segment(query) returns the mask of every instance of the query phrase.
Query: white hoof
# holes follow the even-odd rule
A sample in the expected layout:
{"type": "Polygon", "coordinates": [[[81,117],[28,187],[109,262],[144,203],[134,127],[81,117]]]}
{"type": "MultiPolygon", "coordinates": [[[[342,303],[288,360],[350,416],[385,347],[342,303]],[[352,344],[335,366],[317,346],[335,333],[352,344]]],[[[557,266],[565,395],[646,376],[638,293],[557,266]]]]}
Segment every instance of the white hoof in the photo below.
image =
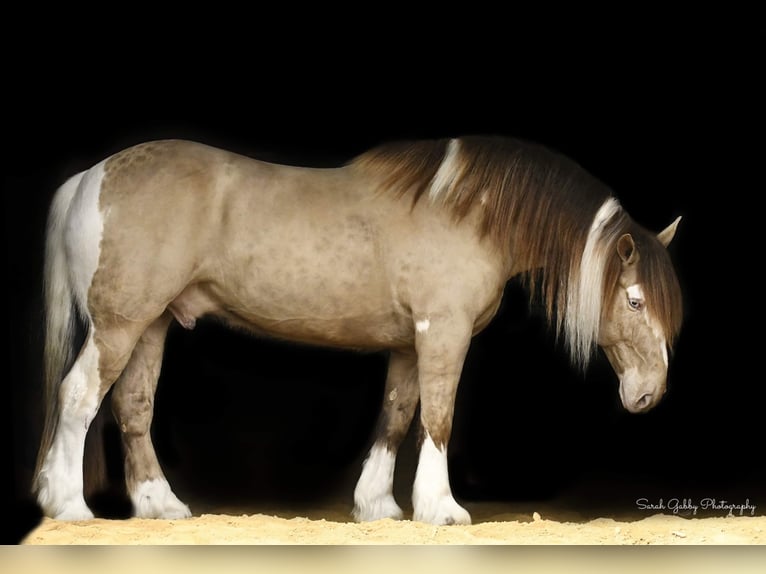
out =
{"type": "Polygon", "coordinates": [[[64,505],[60,511],[56,513],[52,513],[55,520],[73,521],[90,520],[94,518],[94,516],[83,500],[81,501],[74,501],[64,505]]]}
{"type": "Polygon", "coordinates": [[[451,495],[447,495],[430,501],[421,499],[416,505],[413,516],[414,520],[435,525],[451,525],[456,524],[467,525],[471,525],[471,518],[469,513],[461,506],[457,503],[451,495]]]}
{"type": "Polygon", "coordinates": [[[361,501],[357,500],[352,515],[357,522],[366,522],[389,518],[396,520],[401,520],[403,516],[403,512],[396,502],[392,495],[387,495],[383,497],[369,501],[361,501]]]}
{"type": "Polygon", "coordinates": [[[131,497],[134,507],[134,516],[141,518],[180,519],[191,518],[191,513],[189,507],[178,499],[165,479],[153,479],[139,484],[131,497]]]}

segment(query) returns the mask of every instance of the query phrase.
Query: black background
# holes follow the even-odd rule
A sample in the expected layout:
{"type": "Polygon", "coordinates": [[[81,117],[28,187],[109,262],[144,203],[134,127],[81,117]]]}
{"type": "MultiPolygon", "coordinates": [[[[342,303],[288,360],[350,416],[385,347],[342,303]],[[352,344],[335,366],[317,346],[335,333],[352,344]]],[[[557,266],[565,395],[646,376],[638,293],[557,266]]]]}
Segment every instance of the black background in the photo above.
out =
{"type": "MultiPolygon", "coordinates": [[[[3,188],[5,202],[7,373],[3,380],[6,451],[12,464],[11,510],[2,516],[16,537],[38,517],[28,491],[41,426],[40,383],[42,348],[41,271],[45,214],[54,190],[70,175],[133,143],[170,136],[193,139],[266,159],[315,166],[337,165],[378,143],[392,139],[441,137],[475,133],[507,135],[538,141],[567,154],[608,184],[634,219],[657,232],[679,215],[684,217],[671,249],[685,296],[685,325],[671,360],[668,395],[649,415],[629,416],[619,405],[616,379],[602,354],[585,377],[575,373],[514,281],[494,322],[473,341],[460,386],[450,459],[453,490],[461,501],[554,502],[585,515],[635,515],[637,498],[714,498],[757,505],[757,515],[766,510],[766,460],[763,449],[762,287],[754,272],[761,268],[752,225],[759,220],[763,181],[762,96],[755,81],[763,33],[736,29],[690,33],[681,27],[627,34],[620,30],[519,38],[518,26],[498,25],[468,38],[459,29],[422,43],[419,26],[380,33],[361,30],[342,40],[320,33],[222,38],[176,31],[172,39],[162,30],[137,31],[105,43],[108,31],[65,47],[56,41],[39,56],[23,42],[7,53],[3,188]]],[[[203,321],[193,333],[171,328],[157,399],[154,432],[159,457],[176,491],[194,510],[238,507],[247,509],[304,508],[339,501],[351,508],[352,488],[370,440],[385,377],[385,356],[330,351],[260,340],[203,321]]],[[[407,507],[415,447],[407,442],[396,484],[400,503],[407,507]]],[[[112,477],[119,480],[119,442],[107,427],[112,477]]],[[[106,513],[122,508],[107,501],[106,513]]]]}

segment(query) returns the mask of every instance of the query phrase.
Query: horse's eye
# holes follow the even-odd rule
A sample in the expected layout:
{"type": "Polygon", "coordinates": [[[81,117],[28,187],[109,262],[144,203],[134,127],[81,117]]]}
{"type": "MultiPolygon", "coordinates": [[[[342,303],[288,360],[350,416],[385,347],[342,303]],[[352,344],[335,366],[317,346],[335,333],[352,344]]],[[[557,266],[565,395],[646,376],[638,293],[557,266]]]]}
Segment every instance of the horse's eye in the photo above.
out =
{"type": "Polygon", "coordinates": [[[643,301],[639,299],[635,298],[629,298],[628,301],[629,301],[629,305],[633,310],[638,311],[642,309],[643,307],[643,301]]]}

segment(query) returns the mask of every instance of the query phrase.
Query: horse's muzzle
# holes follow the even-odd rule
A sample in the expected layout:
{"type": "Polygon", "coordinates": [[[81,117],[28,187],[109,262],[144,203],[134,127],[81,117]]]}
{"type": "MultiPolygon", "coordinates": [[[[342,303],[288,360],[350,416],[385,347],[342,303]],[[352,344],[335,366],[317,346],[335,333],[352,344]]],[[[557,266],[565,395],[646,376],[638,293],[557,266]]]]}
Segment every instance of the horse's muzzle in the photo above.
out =
{"type": "Polygon", "coordinates": [[[631,413],[636,414],[644,413],[650,410],[659,403],[665,393],[665,381],[663,380],[661,384],[653,385],[636,385],[620,380],[619,394],[623,407],[631,413]]]}

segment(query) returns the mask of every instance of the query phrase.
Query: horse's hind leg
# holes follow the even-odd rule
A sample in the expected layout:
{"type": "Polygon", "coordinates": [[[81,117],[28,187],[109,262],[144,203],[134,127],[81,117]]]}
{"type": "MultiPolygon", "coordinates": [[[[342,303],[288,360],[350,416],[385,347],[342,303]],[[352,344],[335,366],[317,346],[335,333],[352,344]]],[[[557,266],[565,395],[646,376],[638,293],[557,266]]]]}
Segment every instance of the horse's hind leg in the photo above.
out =
{"type": "Polygon", "coordinates": [[[86,520],[94,517],[85,502],[83,492],[83,463],[85,438],[90,424],[95,416],[102,400],[126,364],[143,325],[127,323],[108,329],[99,329],[91,324],[88,335],[79,355],[58,389],[58,420],[53,437],[38,474],[36,482],[39,502],[45,515],[63,520],[86,520]]]}
{"type": "Polygon", "coordinates": [[[150,430],[153,414],[154,397],[160,371],[167,329],[173,317],[169,313],[165,313],[147,328],[141,336],[123,373],[115,384],[112,399],[112,408],[120,429],[125,455],[125,473],[128,492],[133,504],[135,516],[143,518],[187,518],[191,516],[189,508],[177,498],[171,489],[160,467],[151,439],[150,430]]]}
{"type": "Polygon", "coordinates": [[[364,464],[362,472],[355,489],[353,517],[358,521],[370,521],[385,518],[401,519],[403,513],[393,497],[393,479],[395,462],[397,451],[409,428],[418,402],[417,360],[414,352],[392,351],[389,361],[382,412],[377,425],[376,439],[364,464]]]}

